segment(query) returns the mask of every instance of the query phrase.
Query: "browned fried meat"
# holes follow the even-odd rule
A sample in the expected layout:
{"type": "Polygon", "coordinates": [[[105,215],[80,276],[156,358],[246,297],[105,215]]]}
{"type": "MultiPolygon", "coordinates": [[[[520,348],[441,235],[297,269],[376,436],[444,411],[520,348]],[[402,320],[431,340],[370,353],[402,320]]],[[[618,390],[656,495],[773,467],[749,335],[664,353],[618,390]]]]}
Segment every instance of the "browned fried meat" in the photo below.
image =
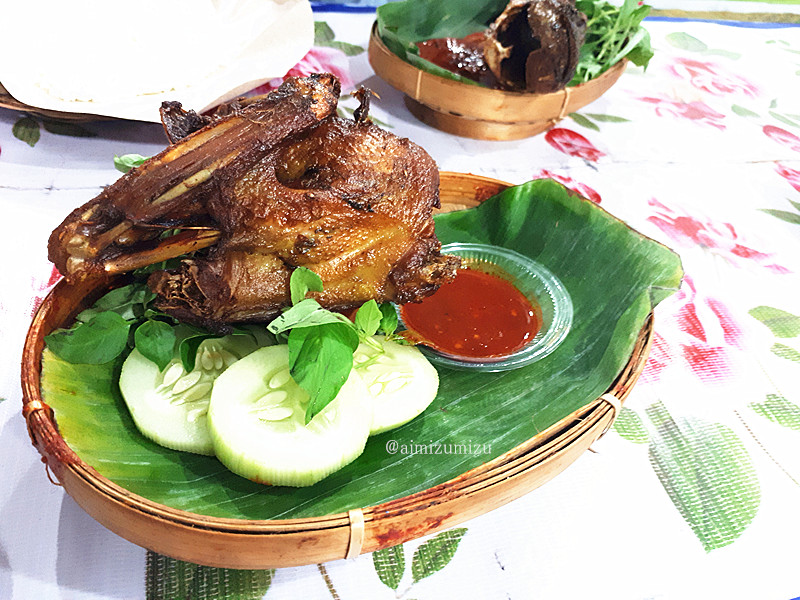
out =
{"type": "Polygon", "coordinates": [[[538,93],[550,93],[564,88],[574,76],[586,34],[586,17],[576,8],[574,0],[510,0],[505,9],[486,30],[474,33],[462,38],[435,38],[417,43],[420,57],[446,69],[491,88],[538,93]]]}
{"type": "Polygon", "coordinates": [[[357,121],[334,116],[339,84],[330,74],[304,79],[293,79],[265,99],[233,108],[228,116],[217,115],[207,123],[175,105],[166,107],[165,128],[175,144],[108,188],[99,197],[77,210],[51,235],[50,257],[70,280],[101,272],[112,272],[165,258],[160,249],[172,243],[171,255],[194,239],[197,248],[217,242],[206,257],[185,259],[178,270],[155,272],[149,282],[161,309],[183,319],[208,324],[267,320],[289,302],[288,279],[293,269],[303,265],[321,275],[325,291],[315,296],[324,306],[346,308],[371,300],[406,302],[423,298],[453,276],[459,260],[441,255],[432,220],[432,210],[438,206],[438,173],[434,161],[418,146],[377,127],[366,119],[364,105],[357,121]],[[184,232],[187,240],[156,240],[163,229],[188,225],[206,227],[184,232]],[[148,259],[140,260],[143,249],[148,259]]]}
{"type": "Polygon", "coordinates": [[[511,0],[502,14],[495,20],[487,31],[487,39],[484,49],[487,65],[503,88],[540,93],[548,93],[564,88],[574,75],[585,36],[586,18],[575,6],[574,0],[511,0]]]}

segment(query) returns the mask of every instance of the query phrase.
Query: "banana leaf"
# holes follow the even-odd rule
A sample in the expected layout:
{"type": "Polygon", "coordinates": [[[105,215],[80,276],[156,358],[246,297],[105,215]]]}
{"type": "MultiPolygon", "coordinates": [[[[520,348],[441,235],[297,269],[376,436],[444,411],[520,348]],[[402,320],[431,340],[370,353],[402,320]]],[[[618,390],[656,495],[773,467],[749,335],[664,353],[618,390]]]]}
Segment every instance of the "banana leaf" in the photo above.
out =
{"type": "Polygon", "coordinates": [[[139,435],[121,399],[115,380],[120,361],[92,366],[68,364],[46,351],[43,357],[42,393],[54,411],[63,438],[85,462],[122,487],[164,505],[210,516],[255,519],[268,519],[319,516],[384,502],[437,485],[506,452],[604,393],[627,361],[642,324],[655,305],[678,288],[682,275],[680,260],[671,250],[641,235],[594,204],[550,180],[539,180],[505,190],[477,208],[437,216],[437,234],[444,243],[457,241],[489,243],[516,250],[547,266],[562,281],[574,303],[573,329],[553,354],[526,367],[496,374],[440,369],[440,393],[425,413],[403,427],[371,438],[363,454],[351,464],[311,487],[298,489],[258,485],[229,472],[214,458],[166,450],[139,435]],[[469,445],[472,453],[408,454],[390,449],[429,443],[469,445]]]}
{"type": "Polygon", "coordinates": [[[420,57],[416,42],[445,37],[460,38],[483,30],[503,12],[509,0],[406,0],[399,2],[392,2],[379,7],[376,11],[376,19],[379,35],[388,48],[404,60],[426,72],[472,85],[480,85],[467,78],[447,70],[427,60],[420,57]]]}

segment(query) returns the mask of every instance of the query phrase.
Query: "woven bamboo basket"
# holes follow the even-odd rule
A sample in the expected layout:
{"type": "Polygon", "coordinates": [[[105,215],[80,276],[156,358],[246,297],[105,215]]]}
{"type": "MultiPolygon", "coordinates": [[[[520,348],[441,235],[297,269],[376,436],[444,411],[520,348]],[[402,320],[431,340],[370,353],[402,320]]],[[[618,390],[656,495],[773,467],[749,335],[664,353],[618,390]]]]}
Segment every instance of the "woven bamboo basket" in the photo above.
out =
{"type": "Polygon", "coordinates": [[[512,140],[535,136],[552,127],[567,115],[593,102],[606,92],[621,76],[628,62],[625,58],[596,78],[583,84],[546,94],[536,94],[498,90],[464,83],[425,72],[405,61],[389,50],[380,38],[375,24],[370,37],[368,53],[370,63],[378,76],[405,95],[405,102],[411,113],[421,121],[437,129],[460,136],[488,140],[512,140]]]}
{"type": "MultiPolygon", "coordinates": [[[[88,306],[106,287],[96,284],[91,288],[70,286],[61,281],[46,298],[34,318],[26,340],[22,362],[23,411],[34,446],[40,451],[50,477],[54,476],[70,496],[94,519],[125,539],[159,553],[195,563],[226,568],[254,569],[296,566],[352,557],[417,538],[467,521],[526,494],[559,474],[607,431],[645,365],[652,334],[652,315],[642,328],[628,362],[606,393],[522,444],[495,459],[435,487],[379,505],[311,518],[259,521],[209,517],[167,507],[134,494],[102,476],[78,457],[60,436],[53,411],[43,401],[40,390],[41,360],[45,334],[70,322],[78,311],[88,306]]],[[[442,172],[440,192],[443,212],[472,207],[509,186],[505,183],[484,177],[442,172]]]]}

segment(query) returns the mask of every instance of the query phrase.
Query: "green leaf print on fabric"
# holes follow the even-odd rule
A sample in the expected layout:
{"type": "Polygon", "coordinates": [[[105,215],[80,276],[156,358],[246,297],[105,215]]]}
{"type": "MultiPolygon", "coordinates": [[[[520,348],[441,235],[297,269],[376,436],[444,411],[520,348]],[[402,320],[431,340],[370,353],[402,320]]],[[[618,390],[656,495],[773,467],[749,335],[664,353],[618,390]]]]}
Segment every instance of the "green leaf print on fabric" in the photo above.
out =
{"type": "Polygon", "coordinates": [[[695,52],[703,52],[707,50],[708,46],[700,40],[684,32],[674,32],[664,36],[669,44],[679,49],[695,52]]]}
{"type": "Polygon", "coordinates": [[[395,546],[374,552],[372,556],[375,570],[380,580],[389,588],[396,590],[403,576],[405,568],[404,546],[400,544],[395,546]]]}
{"type": "Polygon", "coordinates": [[[146,561],[146,600],[260,600],[270,587],[275,570],[239,570],[208,567],[182,561],[148,551],[146,561]]]}
{"type": "Polygon", "coordinates": [[[723,49],[709,49],[702,54],[709,56],[719,56],[733,60],[737,60],[741,58],[742,55],[739,53],[723,49]]]}
{"type": "Polygon", "coordinates": [[[795,127],[800,128],[800,122],[797,121],[784,114],[771,110],[769,112],[770,116],[783,123],[795,127]]]}
{"type": "Polygon", "coordinates": [[[599,126],[587,117],[578,113],[570,113],[568,116],[579,125],[599,132],[600,130],[599,126]]]}
{"type": "Polygon", "coordinates": [[[739,116],[746,117],[759,117],[758,113],[741,106],[735,104],[730,107],[732,111],[739,116]]]}
{"type": "Polygon", "coordinates": [[[776,342],[770,349],[773,354],[781,358],[800,363],[800,352],[794,348],[787,345],[776,342]]]}
{"type": "Polygon", "coordinates": [[[702,41],[684,32],[674,32],[664,37],[668,43],[679,49],[687,51],[700,53],[706,55],[719,56],[735,60],[740,59],[742,54],[724,49],[711,49],[702,41]]]}
{"type": "Polygon", "coordinates": [[[462,538],[467,532],[466,527],[443,532],[417,548],[412,559],[412,576],[415,583],[429,576],[445,567],[453,558],[462,538]]]}
{"type": "Polygon", "coordinates": [[[776,209],[760,209],[761,211],[771,215],[784,221],[793,224],[800,224],[800,212],[794,213],[787,211],[776,209]]]}
{"type": "Polygon", "coordinates": [[[622,117],[607,114],[587,113],[570,113],[568,116],[576,122],[577,124],[595,131],[600,131],[600,126],[595,122],[606,123],[620,123],[629,122],[629,119],[622,117]]]}
{"type": "Polygon", "coordinates": [[[41,134],[41,128],[50,133],[60,135],[75,137],[96,137],[96,134],[92,132],[80,125],[68,122],[49,119],[43,119],[41,124],[34,118],[29,115],[18,120],[12,127],[12,134],[18,139],[26,143],[32,147],[40,140],[41,134]]]}
{"type": "Polygon", "coordinates": [[[765,402],[759,403],[752,403],[748,406],[758,414],[778,424],[793,430],[800,431],[800,406],[797,405],[776,394],[767,394],[765,402]]]}
{"type": "Polygon", "coordinates": [[[750,315],[760,321],[769,328],[776,337],[781,338],[792,338],[800,335],[800,316],[773,307],[765,306],[761,306],[753,308],[749,312],[750,315]]]}
{"type": "Polygon", "coordinates": [[[691,528],[707,553],[733,543],[746,530],[757,514],[760,502],[760,485],[748,454],[742,443],[732,430],[721,424],[708,422],[694,418],[673,419],[662,403],[658,402],[647,409],[648,418],[657,426],[649,450],[651,464],[673,503],[691,528]]]}
{"type": "Polygon", "coordinates": [[[315,33],[314,46],[329,47],[340,50],[347,56],[357,56],[365,51],[363,47],[345,42],[335,40],[335,33],[327,23],[322,21],[315,21],[315,33]]]}
{"type": "MultiPolygon", "coordinates": [[[[417,582],[443,569],[453,558],[463,537],[467,533],[467,528],[459,528],[443,532],[426,542],[420,545],[414,553],[412,560],[411,571],[413,582],[401,593],[396,592],[398,598],[404,598],[417,582]]],[[[405,573],[405,562],[404,546],[400,544],[395,546],[377,551],[373,553],[373,563],[376,573],[383,584],[392,589],[397,591],[405,573]]]]}
{"type": "Polygon", "coordinates": [[[585,116],[599,122],[618,123],[630,122],[630,119],[613,115],[605,114],[589,113],[585,113],[585,116]]]}
{"type": "Polygon", "coordinates": [[[615,431],[623,438],[629,441],[640,444],[647,444],[650,440],[650,436],[641,417],[635,411],[623,406],[616,419],[613,426],[615,431]]]}
{"type": "Polygon", "coordinates": [[[38,122],[31,117],[23,117],[16,122],[12,128],[12,133],[14,137],[28,144],[29,146],[34,147],[40,138],[40,127],[38,122]]]}

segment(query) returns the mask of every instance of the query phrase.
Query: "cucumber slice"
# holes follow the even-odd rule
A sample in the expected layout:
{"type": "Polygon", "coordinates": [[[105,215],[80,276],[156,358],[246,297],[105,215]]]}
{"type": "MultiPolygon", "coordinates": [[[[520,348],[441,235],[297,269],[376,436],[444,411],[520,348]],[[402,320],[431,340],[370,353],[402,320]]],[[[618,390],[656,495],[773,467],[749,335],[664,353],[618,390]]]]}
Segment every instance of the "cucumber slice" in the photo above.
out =
{"type": "Polygon", "coordinates": [[[384,336],[375,336],[371,339],[376,344],[361,342],[354,355],[355,371],[360,375],[373,401],[373,422],[370,435],[381,433],[407,423],[425,410],[437,395],[439,382],[438,373],[418,348],[386,340],[384,336]]]}
{"type": "Polygon", "coordinates": [[[194,369],[189,374],[185,371],[177,353],[162,372],[155,363],[144,357],[138,350],[134,349],[122,365],[119,381],[120,390],[137,427],[144,436],[161,445],[172,449],[207,455],[214,455],[213,443],[208,432],[206,415],[214,382],[223,371],[242,357],[256,349],[255,343],[247,336],[227,336],[203,341],[198,347],[194,369]]]}
{"type": "Polygon", "coordinates": [[[208,414],[209,429],[217,456],[222,463],[233,472],[253,481],[266,484],[299,487],[312,485],[352,461],[362,453],[371,428],[372,411],[367,390],[358,375],[352,373],[336,397],[306,425],[305,416],[309,396],[290,376],[288,362],[288,348],[285,344],[260,349],[235,364],[219,377],[213,388],[208,414]]]}

